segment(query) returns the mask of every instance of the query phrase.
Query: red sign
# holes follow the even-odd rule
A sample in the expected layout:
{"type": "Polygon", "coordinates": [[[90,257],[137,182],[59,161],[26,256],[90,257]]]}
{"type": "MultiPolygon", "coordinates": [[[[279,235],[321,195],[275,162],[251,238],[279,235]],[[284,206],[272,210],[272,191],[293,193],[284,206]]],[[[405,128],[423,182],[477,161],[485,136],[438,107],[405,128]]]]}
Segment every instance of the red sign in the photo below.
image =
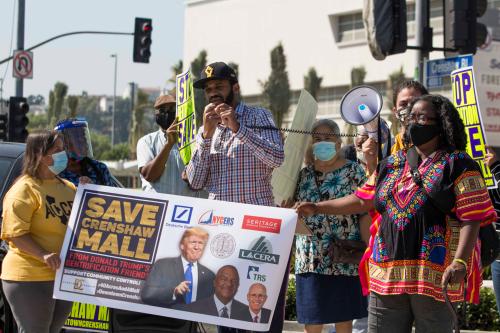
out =
{"type": "Polygon", "coordinates": [[[282,220],[280,219],[269,218],[265,217],[253,216],[245,215],[243,220],[242,229],[254,230],[258,231],[269,232],[279,234],[282,220]]]}
{"type": "Polygon", "coordinates": [[[33,53],[28,51],[20,50],[15,50],[13,57],[13,77],[20,79],[31,79],[33,76],[33,53]]]}

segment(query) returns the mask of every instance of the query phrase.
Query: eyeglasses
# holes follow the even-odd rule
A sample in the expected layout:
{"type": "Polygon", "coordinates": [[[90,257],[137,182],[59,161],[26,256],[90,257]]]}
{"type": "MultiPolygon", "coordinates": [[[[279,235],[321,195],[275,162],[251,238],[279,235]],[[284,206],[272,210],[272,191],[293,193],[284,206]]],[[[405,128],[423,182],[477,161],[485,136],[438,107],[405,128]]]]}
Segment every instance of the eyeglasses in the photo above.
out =
{"type": "Polygon", "coordinates": [[[424,114],[420,114],[410,113],[406,118],[407,121],[412,122],[416,122],[420,124],[425,123],[426,123],[431,120],[435,121],[439,118],[435,117],[430,117],[424,114]]]}

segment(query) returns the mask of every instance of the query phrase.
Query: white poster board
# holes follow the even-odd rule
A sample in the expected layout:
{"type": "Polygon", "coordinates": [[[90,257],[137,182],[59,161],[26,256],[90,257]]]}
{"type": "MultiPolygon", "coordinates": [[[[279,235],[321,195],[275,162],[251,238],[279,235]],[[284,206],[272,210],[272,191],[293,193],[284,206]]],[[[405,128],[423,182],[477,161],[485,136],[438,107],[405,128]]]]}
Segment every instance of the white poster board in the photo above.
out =
{"type": "Polygon", "coordinates": [[[268,331],[275,307],[289,258],[297,217],[295,210],[272,207],[268,207],[145,192],[94,185],[85,185],[78,188],[61,254],[63,264],[56,274],[54,298],[82,302],[121,309],[256,331],[268,331]],[[174,287],[187,280],[183,258],[188,258],[197,252],[199,257],[191,272],[191,296],[176,294],[174,287]],[[249,307],[250,288],[259,289],[261,322],[254,324],[249,307]],[[194,230],[206,232],[208,239],[181,237],[194,230]],[[229,319],[221,317],[220,303],[227,307],[229,319]]]}

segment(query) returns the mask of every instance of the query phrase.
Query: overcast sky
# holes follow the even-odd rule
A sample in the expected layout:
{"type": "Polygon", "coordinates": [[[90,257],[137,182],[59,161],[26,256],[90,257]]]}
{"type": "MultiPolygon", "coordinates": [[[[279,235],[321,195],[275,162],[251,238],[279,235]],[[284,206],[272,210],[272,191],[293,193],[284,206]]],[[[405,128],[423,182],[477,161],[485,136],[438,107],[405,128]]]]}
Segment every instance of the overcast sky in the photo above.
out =
{"type": "MultiPolygon", "coordinates": [[[[33,79],[24,81],[24,95],[41,94],[46,97],[57,81],[62,81],[69,86],[69,94],[79,94],[83,91],[93,94],[113,94],[114,59],[109,56],[116,52],[118,60],[117,94],[121,95],[129,82],[137,82],[140,87],[163,87],[171,74],[170,67],[182,58],[183,36],[184,0],[87,0],[83,1],[69,0],[26,0],[25,35],[25,49],[58,34],[82,30],[91,30],[125,32],[134,32],[134,17],[153,18],[153,28],[150,64],[140,64],[132,62],[133,36],[93,35],[78,35],[66,37],[53,41],[34,50],[34,60],[33,79]]],[[[11,43],[11,32],[13,32],[12,46],[15,50],[17,43],[17,0],[0,0],[0,61],[8,57],[11,43]]],[[[3,88],[3,98],[13,97],[15,90],[15,80],[12,76],[12,62],[0,64],[0,79],[5,77],[3,88]]]]}

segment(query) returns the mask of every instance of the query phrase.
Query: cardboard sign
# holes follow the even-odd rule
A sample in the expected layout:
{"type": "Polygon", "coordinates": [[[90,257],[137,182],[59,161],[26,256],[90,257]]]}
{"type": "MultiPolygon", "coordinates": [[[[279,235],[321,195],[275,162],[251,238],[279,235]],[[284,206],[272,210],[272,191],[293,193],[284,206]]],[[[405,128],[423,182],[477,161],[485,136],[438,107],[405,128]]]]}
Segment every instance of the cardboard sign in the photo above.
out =
{"type": "Polygon", "coordinates": [[[496,182],[489,168],[484,161],[486,153],[486,138],[480,112],[474,76],[473,67],[468,67],[456,70],[451,73],[452,95],[452,101],[457,109],[462,120],[465,126],[465,130],[468,137],[466,151],[479,165],[486,184],[488,188],[496,188],[496,182]]]}
{"type": "Polygon", "coordinates": [[[132,190],[93,185],[85,185],[78,188],[61,254],[63,264],[56,274],[54,294],[56,298],[121,309],[256,331],[268,331],[274,311],[290,254],[297,218],[295,210],[234,203],[154,193],[142,193],[132,190]],[[259,322],[254,322],[256,314],[259,322]]]}
{"type": "Polygon", "coordinates": [[[179,124],[179,139],[178,143],[179,151],[182,160],[185,165],[189,163],[195,146],[194,144],[197,130],[194,99],[192,77],[189,70],[176,77],[176,106],[177,108],[176,113],[179,124]]]}

